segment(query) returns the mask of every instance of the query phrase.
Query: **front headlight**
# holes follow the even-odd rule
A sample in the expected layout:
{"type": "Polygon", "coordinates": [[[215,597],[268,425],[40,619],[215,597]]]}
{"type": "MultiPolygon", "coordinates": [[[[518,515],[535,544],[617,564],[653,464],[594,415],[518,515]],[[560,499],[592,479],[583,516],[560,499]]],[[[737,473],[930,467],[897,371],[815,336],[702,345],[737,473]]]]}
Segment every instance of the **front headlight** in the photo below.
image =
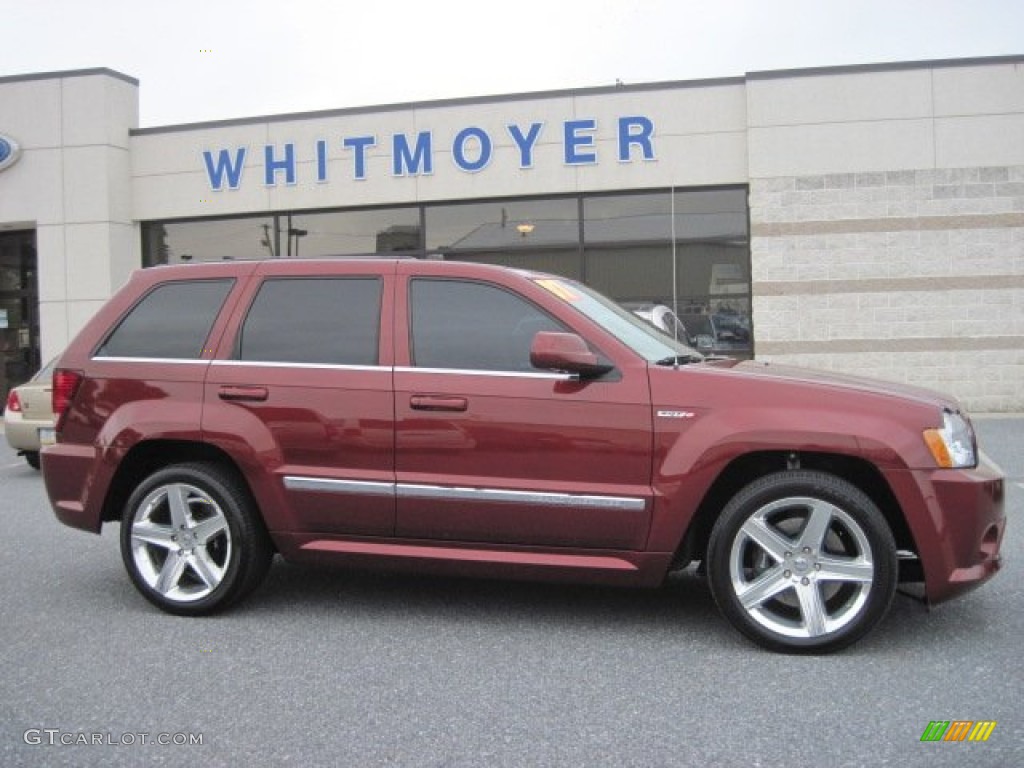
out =
{"type": "Polygon", "coordinates": [[[943,411],[943,428],[925,430],[923,434],[925,442],[938,465],[945,468],[962,468],[973,467],[977,465],[974,436],[969,422],[959,413],[943,411]]]}

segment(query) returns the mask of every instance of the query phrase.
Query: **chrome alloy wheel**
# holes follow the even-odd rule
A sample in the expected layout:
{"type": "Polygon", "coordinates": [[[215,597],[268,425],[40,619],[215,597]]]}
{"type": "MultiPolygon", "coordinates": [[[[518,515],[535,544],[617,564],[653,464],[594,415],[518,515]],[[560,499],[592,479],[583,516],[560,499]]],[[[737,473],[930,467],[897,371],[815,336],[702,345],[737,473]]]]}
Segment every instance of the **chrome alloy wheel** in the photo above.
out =
{"type": "Polygon", "coordinates": [[[732,589],[741,606],[754,621],[770,631],[792,638],[814,638],[839,631],[859,618],[871,591],[875,575],[875,565],[866,533],[852,517],[840,508],[820,498],[794,496],[776,500],[761,507],[748,517],[733,540],[729,555],[729,571],[732,589]]]}
{"type": "Polygon", "coordinates": [[[211,496],[196,486],[183,483],[173,483],[156,487],[139,503],[131,523],[130,544],[131,557],[139,575],[146,585],[170,602],[184,603],[201,600],[218,587],[224,578],[232,553],[231,533],[223,510],[211,496]]]}

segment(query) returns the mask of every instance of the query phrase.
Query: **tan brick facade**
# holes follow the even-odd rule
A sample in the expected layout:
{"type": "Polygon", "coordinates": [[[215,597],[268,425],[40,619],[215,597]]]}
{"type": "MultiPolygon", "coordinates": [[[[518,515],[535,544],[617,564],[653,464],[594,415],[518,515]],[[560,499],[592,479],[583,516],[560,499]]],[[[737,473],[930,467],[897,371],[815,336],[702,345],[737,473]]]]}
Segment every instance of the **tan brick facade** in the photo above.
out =
{"type": "Polygon", "coordinates": [[[752,180],[750,189],[754,319],[758,358],[864,374],[935,387],[951,392],[973,410],[1019,410],[1024,402],[1024,166],[1014,166],[833,174],[752,180]]]}

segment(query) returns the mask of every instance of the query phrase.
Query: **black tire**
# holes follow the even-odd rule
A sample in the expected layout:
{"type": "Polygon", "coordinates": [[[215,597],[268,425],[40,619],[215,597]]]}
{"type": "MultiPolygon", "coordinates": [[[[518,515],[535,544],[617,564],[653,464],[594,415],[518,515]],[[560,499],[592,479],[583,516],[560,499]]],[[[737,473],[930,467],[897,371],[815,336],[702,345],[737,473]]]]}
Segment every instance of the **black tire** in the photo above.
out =
{"type": "Polygon", "coordinates": [[[40,453],[36,451],[27,451],[23,454],[28,465],[34,469],[39,470],[40,468],[40,453]]]}
{"type": "Polygon", "coordinates": [[[205,615],[223,610],[240,601],[255,589],[265,577],[273,556],[273,547],[255,505],[243,483],[231,472],[218,465],[209,463],[190,463],[169,466],[152,474],[137,487],[126,503],[122,521],[120,542],[123,561],[133,583],[146,599],[168,613],[189,616],[205,615]]]}
{"type": "Polygon", "coordinates": [[[712,531],[707,552],[709,587],[720,610],[735,628],[759,645],[774,651],[793,653],[829,653],[848,646],[867,634],[885,615],[893,599],[897,581],[896,545],[886,519],[868,496],[847,481],[820,471],[792,470],[761,477],[738,492],[724,508],[712,531]]]}

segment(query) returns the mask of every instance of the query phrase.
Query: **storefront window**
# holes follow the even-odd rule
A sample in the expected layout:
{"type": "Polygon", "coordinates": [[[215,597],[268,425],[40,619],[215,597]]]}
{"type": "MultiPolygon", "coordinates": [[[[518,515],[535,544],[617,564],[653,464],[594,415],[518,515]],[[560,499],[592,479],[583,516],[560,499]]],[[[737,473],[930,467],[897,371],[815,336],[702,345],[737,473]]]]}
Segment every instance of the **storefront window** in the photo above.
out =
{"type": "Polygon", "coordinates": [[[143,265],[148,267],[163,264],[195,263],[239,259],[259,259],[272,257],[275,232],[273,218],[264,216],[215,220],[180,222],[146,222],[142,226],[143,248],[143,265]]]}
{"type": "Polygon", "coordinates": [[[750,262],[746,189],[676,191],[673,199],[668,192],[591,197],[584,199],[584,252],[587,283],[672,333],[687,335],[686,342],[707,353],[746,357],[753,355],[750,314],[750,262]],[[682,323],[672,321],[669,309],[682,323]]]}
{"type": "Polygon", "coordinates": [[[417,206],[400,209],[387,209],[282,215],[282,256],[300,257],[417,252],[422,250],[420,231],[420,215],[417,206]],[[291,232],[290,238],[283,237],[285,232],[291,232]]]}
{"type": "Polygon", "coordinates": [[[583,276],[579,245],[579,200],[562,198],[490,202],[426,207],[425,213],[427,250],[446,259],[498,264],[555,273],[579,279],[583,276]]]}
{"type": "Polygon", "coordinates": [[[186,222],[149,222],[142,225],[144,265],[236,259],[315,257],[336,255],[399,254],[503,265],[561,275],[592,286],[673,335],[686,334],[686,342],[707,353],[746,357],[752,356],[749,237],[746,187],[723,189],[643,192],[474,202],[373,209],[279,214],[186,222]]]}
{"type": "Polygon", "coordinates": [[[184,222],[148,222],[143,225],[144,266],[241,259],[288,258],[421,251],[419,209],[415,207],[408,208],[316,213],[278,214],[267,216],[184,222]]]}
{"type": "Polygon", "coordinates": [[[584,199],[584,248],[587,269],[586,280],[590,286],[618,301],[642,301],[663,300],[666,292],[671,296],[672,256],[671,239],[671,200],[668,192],[590,197],[584,199]]]}

